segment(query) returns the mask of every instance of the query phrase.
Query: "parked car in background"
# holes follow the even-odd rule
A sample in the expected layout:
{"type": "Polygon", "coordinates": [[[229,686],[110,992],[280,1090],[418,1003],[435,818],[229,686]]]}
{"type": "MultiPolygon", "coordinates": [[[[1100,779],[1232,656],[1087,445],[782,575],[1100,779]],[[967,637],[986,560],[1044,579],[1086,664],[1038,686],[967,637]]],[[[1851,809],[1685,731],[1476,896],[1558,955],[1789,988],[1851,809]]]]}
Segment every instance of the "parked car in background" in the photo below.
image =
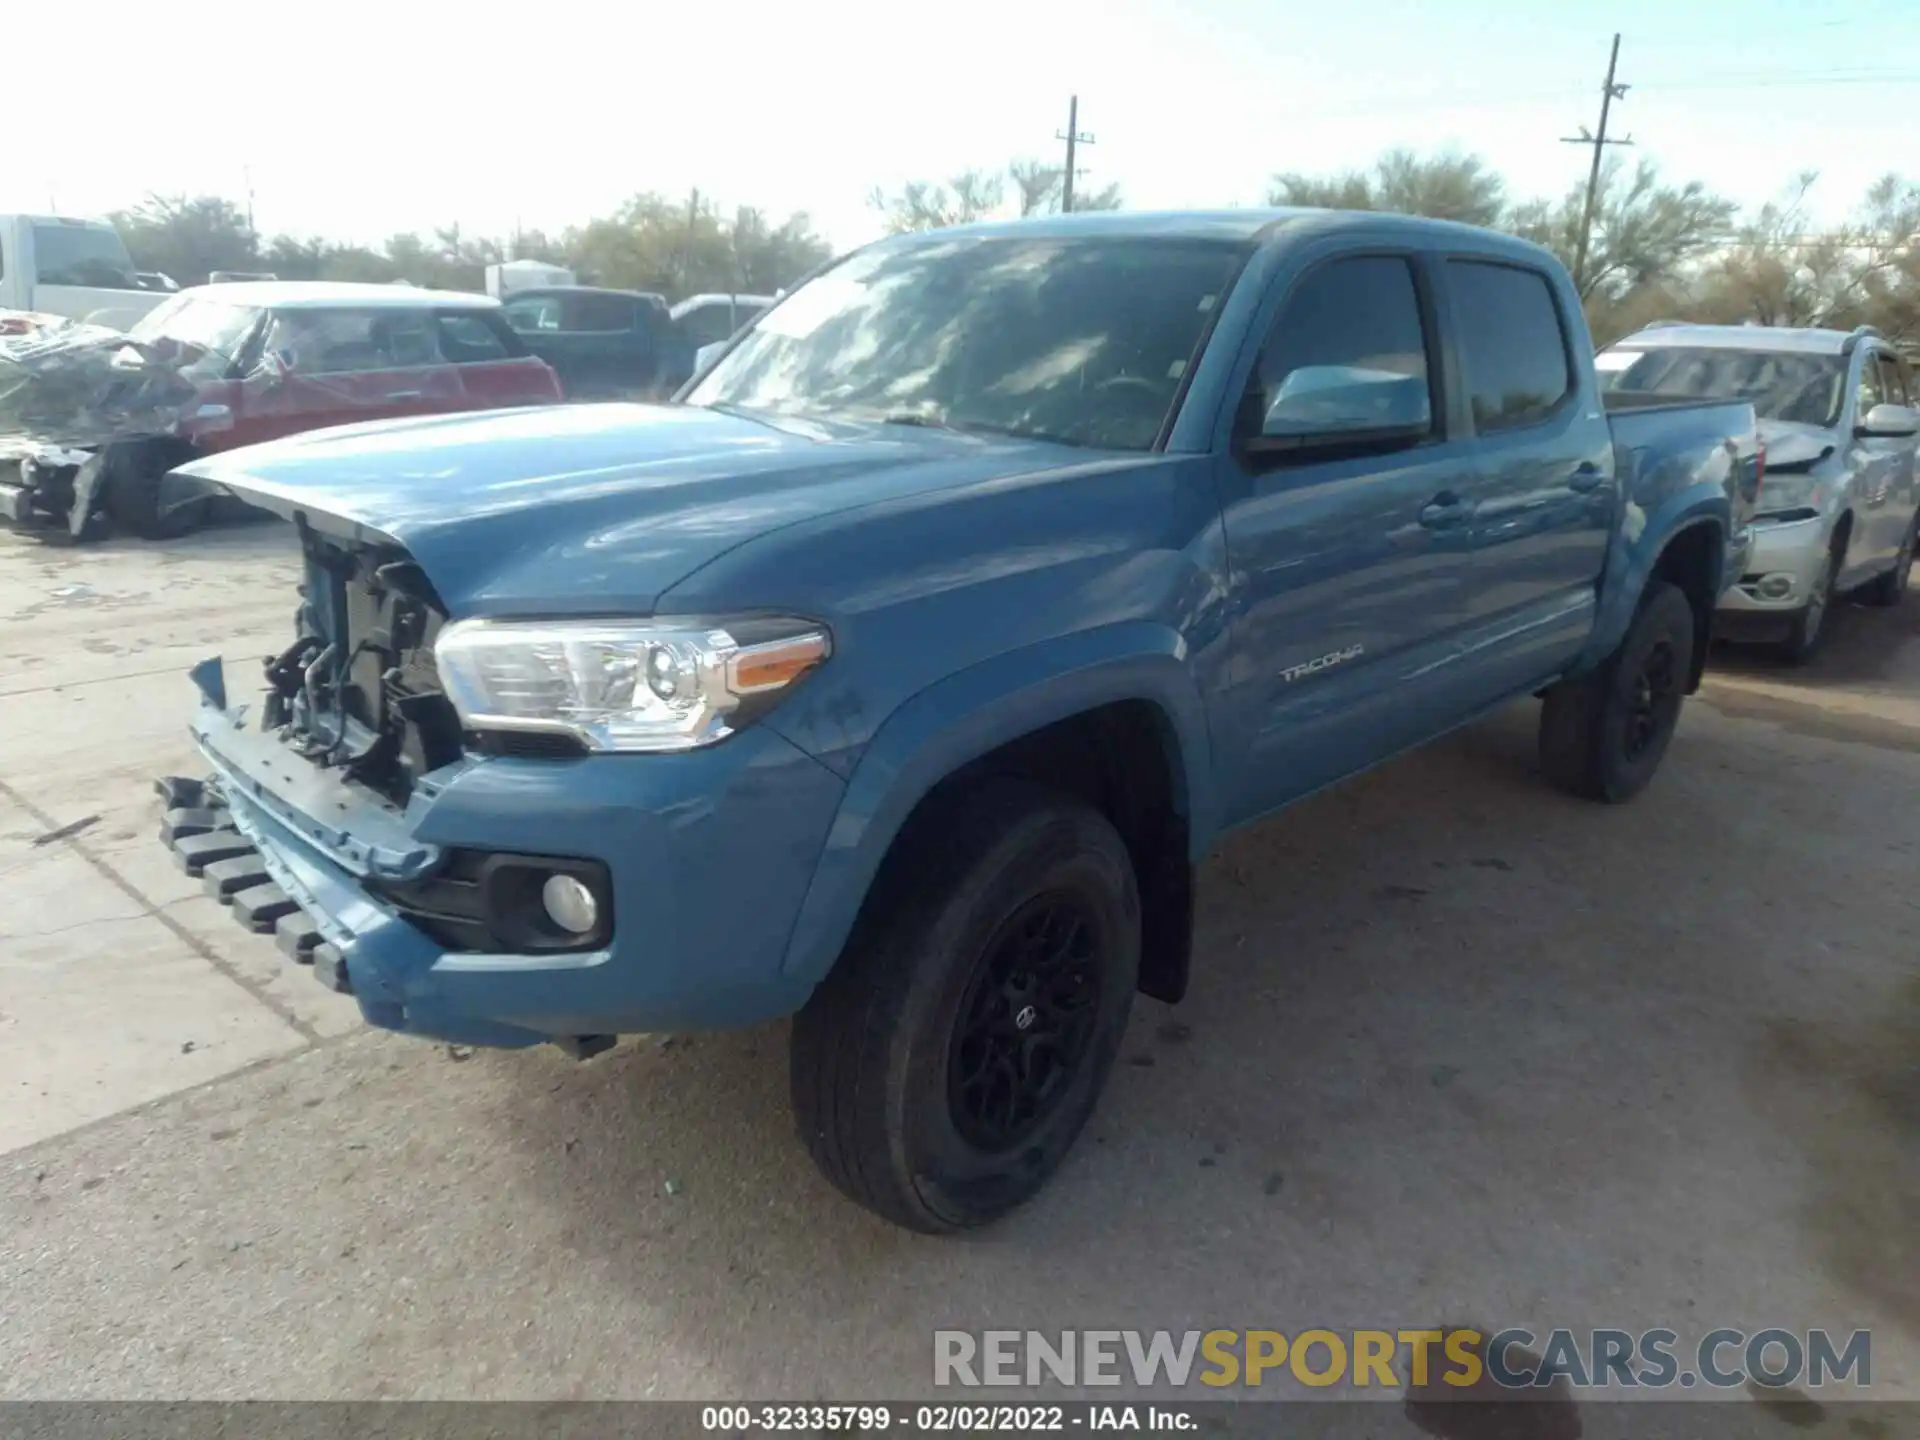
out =
{"type": "Polygon", "coordinates": [[[1873,604],[1896,605],[1907,590],[1920,512],[1920,477],[1916,477],[1916,447],[1920,442],[1920,391],[1906,361],[1876,331],[1661,324],[1629,336],[1600,356],[1600,368],[1613,371],[1612,396],[1736,397],[1754,403],[1768,448],[1753,550],[1746,569],[1721,603],[1717,629],[1730,639],[1768,642],[1796,664],[1809,660],[1822,644],[1834,598],[1854,593],[1873,604]]]}
{"type": "Polygon", "coordinates": [[[672,307],[671,317],[693,351],[729,338],[773,304],[773,297],[744,295],[702,294],[686,298],[672,307]]]}
{"type": "Polygon", "coordinates": [[[600,1052],[620,1033],[752,1024],[792,1014],[790,1077],[801,1138],[833,1184],[894,1223],[933,1232],[986,1224],[1037,1191],[1084,1127],[1118,1052],[1135,990],[1172,1003],[1186,990],[1198,863],[1226,832],[1514,700],[1542,691],[1540,761],[1553,783],[1594,801],[1625,801],[1651,781],[1702,666],[1714,603],[1743,568],[1759,458],[1754,407],[1741,400],[1601,407],[1578,292],[1551,253],[1513,237],[1400,215],[1244,212],[1076,215],[893,237],[840,260],[739,337],[679,404],[380,426],[206,458],[190,473],[305,525],[296,637],[258,685],[231,691],[217,657],[197,666],[196,737],[208,774],[168,779],[162,838],[207,888],[382,1027],[452,1042],[600,1052]]]}
{"type": "Polygon", "coordinates": [[[655,293],[577,286],[517,288],[502,300],[502,314],[530,351],[554,367],[568,400],[659,399],[671,393],[690,371],[691,359],[671,320],[665,298],[655,293]]]}
{"type": "Polygon", "coordinates": [[[0,310],[38,312],[125,330],[165,298],[165,290],[144,286],[118,232],[106,221],[55,216],[0,214],[0,310]]]}
{"type": "Polygon", "coordinates": [[[675,387],[689,379],[722,351],[729,340],[773,304],[776,297],[712,294],[702,294],[687,298],[674,306],[671,313],[676,330],[682,339],[684,368],[675,378],[675,387]]]}
{"type": "Polygon", "coordinates": [[[195,457],[328,426],[553,402],[561,395],[552,367],[530,353],[488,296],[391,287],[305,281],[198,286],[169,298],[125,334],[80,335],[65,362],[34,367],[28,354],[16,368],[24,372],[9,392],[7,412],[32,417],[41,452],[22,461],[15,483],[0,484],[0,513],[19,523],[62,521],[78,536],[96,519],[147,536],[175,535],[193,527],[206,509],[206,495],[191,485],[162,485],[168,470],[195,457]],[[158,401],[133,415],[112,410],[101,435],[102,409],[125,403],[117,377],[137,373],[158,401]],[[84,445],[94,463],[75,463],[74,445],[84,445]],[[77,378],[93,392],[74,395],[77,378]]]}

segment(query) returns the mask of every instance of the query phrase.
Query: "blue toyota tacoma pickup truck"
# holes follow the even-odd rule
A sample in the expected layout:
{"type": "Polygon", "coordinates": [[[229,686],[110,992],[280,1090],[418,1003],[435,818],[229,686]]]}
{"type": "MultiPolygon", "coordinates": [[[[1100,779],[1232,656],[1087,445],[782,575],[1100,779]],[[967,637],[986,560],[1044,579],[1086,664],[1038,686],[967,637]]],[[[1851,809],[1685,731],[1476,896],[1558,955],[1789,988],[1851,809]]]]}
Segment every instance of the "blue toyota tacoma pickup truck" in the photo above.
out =
{"type": "Polygon", "coordinates": [[[1575,291],[1548,252],[1500,235],[1412,218],[1301,211],[1080,216],[894,237],[829,265],[747,328],[671,405],[548,408],[337,429],[198,461],[189,471],[293,522],[307,561],[289,646],[241,681],[216,658],[200,665],[194,732],[210,773],[164,780],[166,842],[234,911],[391,1030],[475,1045],[554,1043],[586,1056],[623,1033],[751,1024],[792,1015],[791,1088],[802,1140],[848,1195],[898,1224],[932,1232],[983,1224],[1036,1192],[1083,1127],[1111,1067],[1135,991],[1174,1003],[1189,986],[1195,866],[1224,833],[1518,698],[1541,694],[1541,769],[1575,795],[1620,802],[1647,785],[1701,672],[1710,615],[1741,563],[1763,458],[1748,404],[1638,402],[1608,415],[1575,291]]]}

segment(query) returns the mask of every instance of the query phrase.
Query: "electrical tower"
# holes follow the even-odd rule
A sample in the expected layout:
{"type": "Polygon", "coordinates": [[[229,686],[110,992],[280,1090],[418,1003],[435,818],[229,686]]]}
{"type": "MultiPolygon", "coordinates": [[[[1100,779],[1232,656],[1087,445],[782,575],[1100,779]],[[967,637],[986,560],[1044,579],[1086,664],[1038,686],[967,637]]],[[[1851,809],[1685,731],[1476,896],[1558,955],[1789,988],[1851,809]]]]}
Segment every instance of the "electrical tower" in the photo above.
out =
{"type": "Polygon", "coordinates": [[[1630,135],[1616,139],[1609,139],[1607,132],[1612,100],[1624,98],[1630,86],[1615,82],[1621,35],[1617,32],[1613,37],[1608,67],[1603,87],[1597,132],[1590,134],[1583,124],[1577,136],[1562,137],[1562,143],[1589,145],[1593,153],[1572,275],[1577,290],[1582,286],[1594,215],[1604,147],[1610,145],[1630,146],[1634,143],[1630,135]]]}
{"type": "Polygon", "coordinates": [[[1065,132],[1056,132],[1056,139],[1065,140],[1066,150],[1063,177],[1062,213],[1071,213],[1073,209],[1074,186],[1077,173],[1076,166],[1076,145],[1095,143],[1093,134],[1078,131],[1077,110],[1077,95],[1070,97],[1068,126],[1065,132]]]}

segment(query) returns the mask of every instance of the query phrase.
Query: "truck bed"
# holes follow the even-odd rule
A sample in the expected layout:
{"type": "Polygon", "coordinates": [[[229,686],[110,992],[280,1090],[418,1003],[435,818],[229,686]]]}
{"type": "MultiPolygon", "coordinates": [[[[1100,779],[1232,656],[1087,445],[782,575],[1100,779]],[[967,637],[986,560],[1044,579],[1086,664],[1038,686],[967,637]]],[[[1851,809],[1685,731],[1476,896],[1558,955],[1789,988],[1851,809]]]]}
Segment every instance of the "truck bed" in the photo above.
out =
{"type": "Polygon", "coordinates": [[[1757,503],[1762,448],[1756,412],[1748,401],[1708,401],[1653,392],[1605,393],[1604,399],[1626,495],[1650,493],[1647,487],[1662,480],[1719,474],[1726,487],[1735,535],[1747,526],[1757,503]]]}

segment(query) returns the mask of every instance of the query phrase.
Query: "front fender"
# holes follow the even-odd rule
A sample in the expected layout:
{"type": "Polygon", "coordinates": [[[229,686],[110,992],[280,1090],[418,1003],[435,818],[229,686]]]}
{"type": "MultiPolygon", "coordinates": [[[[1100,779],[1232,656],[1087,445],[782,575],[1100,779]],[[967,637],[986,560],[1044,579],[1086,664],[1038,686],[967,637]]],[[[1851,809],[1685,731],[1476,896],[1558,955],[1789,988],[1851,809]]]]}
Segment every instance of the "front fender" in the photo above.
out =
{"type": "Polygon", "coordinates": [[[1209,730],[1183,637],[1167,627],[1139,620],[1084,631],[1005,653],[938,681],[899,707],[876,732],[852,774],[791,936],[782,970],[800,979],[815,983],[832,968],[888,850],[915,807],[939,782],[962,766],[1023,735],[1100,706],[1129,700],[1155,704],[1167,722],[1176,800],[1187,816],[1195,860],[1216,828],[1209,730]]]}

